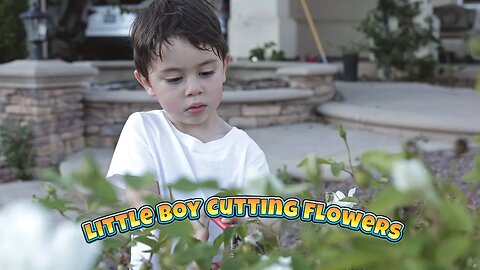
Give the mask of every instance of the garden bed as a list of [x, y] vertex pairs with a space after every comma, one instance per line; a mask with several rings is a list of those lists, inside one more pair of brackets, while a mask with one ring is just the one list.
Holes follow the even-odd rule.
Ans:
[[[470, 151], [460, 156], [457, 160], [457, 169], [455, 175], [454, 173], [453, 181], [465, 194], [469, 195], [469, 203], [476, 208], [475, 209], [480, 210], [480, 188], [473, 192], [470, 185], [466, 182], [462, 180], [463, 175], [473, 169], [474, 159], [475, 155], [480, 155], [480, 147], [470, 149]], [[438, 150], [434, 151], [430, 151], [422, 153], [428, 166], [431, 168], [432, 172], [441, 177], [447, 179], [452, 162], [454, 159], [454, 151], [450, 150]], [[357, 186], [351, 178], [344, 181], [326, 181], [324, 187], [324, 191], [330, 192], [341, 191], [347, 195], [348, 190]], [[361, 188], [357, 188], [355, 196], [361, 202], [371, 199], [375, 193], [380, 189], [377, 188], [369, 188], [365, 189]]]

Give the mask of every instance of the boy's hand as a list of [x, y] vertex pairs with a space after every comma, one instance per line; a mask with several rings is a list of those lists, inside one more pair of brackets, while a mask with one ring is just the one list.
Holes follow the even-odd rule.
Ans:
[[230, 217], [232, 218], [219, 217], [218, 219], [223, 223], [227, 224], [232, 225], [245, 222], [245, 218], [241, 217]]
[[218, 220], [227, 225], [226, 227], [237, 224], [242, 223], [247, 223], [247, 227], [251, 233], [259, 230], [263, 232], [263, 233], [267, 235], [279, 233], [280, 229], [280, 218], [263, 218], [244, 216], [246, 217], [233, 217], [229, 218], [221, 217], [217, 218]]
[[195, 238], [203, 242], [207, 242], [209, 237], [209, 229], [208, 231], [209, 223], [210, 219], [205, 216], [206, 215], [201, 215], [201, 217], [197, 220], [191, 220], [191, 222], [194, 232], [194, 238]]

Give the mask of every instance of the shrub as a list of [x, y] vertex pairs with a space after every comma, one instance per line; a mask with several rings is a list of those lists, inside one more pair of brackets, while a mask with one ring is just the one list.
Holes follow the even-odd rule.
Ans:
[[[357, 202], [361, 209], [402, 222], [405, 226], [401, 241], [393, 243], [355, 231], [327, 224], [287, 221], [282, 218], [280, 234], [250, 235], [246, 225], [242, 224], [226, 229], [213, 244], [203, 243], [191, 238], [192, 228], [190, 222], [179, 221], [132, 232], [138, 236], [134, 241], [143, 243], [151, 247], [151, 253], [160, 253], [160, 262], [152, 261], [148, 263], [161, 265], [163, 269], [188, 269], [194, 261], [200, 269], [209, 269], [212, 258], [222, 243], [227, 247], [235, 233], [244, 239], [235, 250], [232, 258], [228, 251], [223, 256], [223, 269], [320, 269], [477, 269], [480, 262], [480, 213], [468, 206], [467, 196], [450, 181], [431, 175], [411, 142], [403, 152], [393, 154], [376, 151], [363, 154], [360, 158], [361, 163], [353, 168], [350, 157], [348, 165], [328, 158], [309, 156], [298, 165], [305, 170], [305, 177], [308, 181], [301, 184], [280, 183], [278, 178], [271, 176], [265, 178], [264, 195], [286, 195], [293, 192], [297, 195], [288, 195], [296, 198], [317, 200], [322, 197], [313, 192], [319, 189], [325, 196], [327, 202], [350, 207]], [[67, 216], [66, 212], [72, 211], [78, 214], [77, 221], [104, 216], [112, 212], [126, 209], [119, 202], [112, 187], [105, 180], [95, 165], [90, 160], [84, 170], [69, 177], [61, 177], [55, 174], [49, 174], [48, 178], [71, 192], [61, 198], [52, 184], [46, 183], [47, 197], [35, 199]], [[360, 187], [375, 186], [378, 192], [370, 199], [360, 202], [351, 196], [355, 191], [350, 191], [346, 198], [343, 194], [322, 192], [322, 164], [329, 165], [333, 176], [343, 171], [349, 173]], [[133, 244], [129, 233], [105, 238], [103, 257], [96, 269], [104, 269], [107, 258], [121, 269], [128, 266], [127, 249]], [[215, 188], [217, 184], [210, 182], [190, 182], [185, 179], [170, 187], [188, 192], [200, 188]], [[472, 184], [472, 195], [480, 186], [480, 156], [477, 156], [473, 170], [463, 177]], [[135, 188], [147, 187], [154, 177], [148, 176], [142, 178], [127, 178], [127, 184]], [[286, 232], [293, 227], [297, 237], [286, 246], [281, 244]], [[146, 197], [147, 204], [154, 205], [162, 199], [158, 197]], [[346, 144], [348, 153], [347, 133], [340, 126], [339, 134]], [[262, 244], [266, 257], [259, 254], [255, 241]], [[72, 202], [75, 197], [83, 205], [80, 209]], [[160, 228], [159, 236], [153, 236], [150, 231]], [[172, 238], [179, 240], [172, 252]], [[282, 172], [282, 179], [291, 179]], [[146, 264], [140, 269], [150, 269]], [[222, 195], [230, 193], [223, 190]]]
[[433, 34], [433, 18], [426, 18], [425, 22], [428, 27], [422, 26], [416, 19], [420, 13], [420, 6], [421, 2], [412, 3], [408, 0], [379, 0], [376, 9], [369, 12], [367, 16], [359, 25], [358, 30], [364, 33], [371, 42], [369, 50], [373, 53], [379, 66], [384, 73], [386, 79], [394, 79], [395, 75], [401, 74], [409, 79], [426, 79], [431, 78], [434, 74], [434, 69], [436, 60], [429, 54], [422, 56], [417, 55], [419, 49], [433, 43], [438, 44], [439, 42]]
[[32, 136], [32, 125], [17, 126], [11, 123], [7, 122], [0, 126], [0, 158], [3, 158], [5, 165], [12, 169], [14, 176], [18, 179], [25, 180], [29, 180], [33, 178], [33, 165], [35, 158], [35, 153], [30, 144], [30, 140]]
[[27, 0], [2, 0], [0, 3], [0, 63], [8, 62], [17, 59], [25, 58], [27, 55], [26, 39], [24, 27], [21, 21], [18, 17], [20, 13], [25, 12], [28, 8]]
[[254, 48], [249, 51], [249, 59], [255, 62], [258, 61], [268, 60], [277, 61], [281, 61], [285, 60], [284, 51], [275, 49], [276, 45], [277, 46], [275, 42], [268, 42], [263, 45], [264, 46], [256, 47]]

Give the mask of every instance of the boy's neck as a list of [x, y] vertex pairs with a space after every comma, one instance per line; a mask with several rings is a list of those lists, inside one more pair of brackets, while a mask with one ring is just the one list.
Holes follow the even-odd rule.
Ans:
[[205, 143], [219, 139], [223, 137], [230, 131], [232, 127], [218, 115], [213, 117], [215, 118], [208, 121], [207, 125], [178, 125], [169, 119], [176, 128], [182, 132], [189, 135], [194, 137]]

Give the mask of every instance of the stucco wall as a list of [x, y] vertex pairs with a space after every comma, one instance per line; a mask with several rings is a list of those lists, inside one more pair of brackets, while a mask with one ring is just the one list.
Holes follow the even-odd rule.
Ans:
[[[319, 54], [299, 0], [231, 0], [231, 12], [229, 38], [232, 57], [246, 58], [250, 49], [270, 41], [275, 41], [285, 53], [287, 57], [314, 55]], [[351, 41], [363, 39], [363, 35], [354, 29], [368, 12], [376, 6], [378, 0], [306, 0], [308, 4], [323, 46], [329, 56], [340, 56], [339, 47]], [[457, 3], [457, 0], [431, 0], [434, 6]]]

